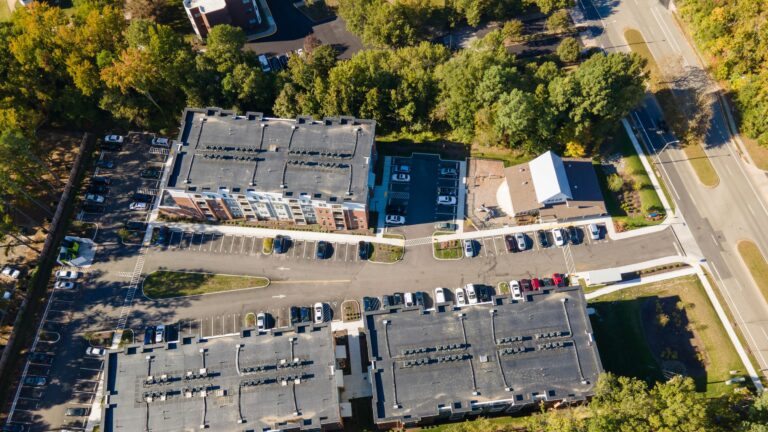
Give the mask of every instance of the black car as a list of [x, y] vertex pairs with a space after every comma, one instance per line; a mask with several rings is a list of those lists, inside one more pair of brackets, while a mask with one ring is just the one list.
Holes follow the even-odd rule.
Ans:
[[392, 298], [392, 296], [386, 294], [382, 296], [381, 304], [381, 308], [383, 309], [388, 308], [393, 305], [395, 304]]
[[48, 365], [52, 364], [54, 357], [51, 355], [44, 353], [36, 352], [32, 352], [29, 357], [30, 362], [38, 364], [43, 364]]
[[400, 292], [397, 292], [393, 294], [392, 298], [393, 302], [393, 305], [402, 305], [404, 302], [404, 294]]
[[103, 185], [107, 186], [112, 184], [112, 179], [107, 177], [96, 176], [92, 178], [92, 183], [95, 185]]
[[95, 185], [91, 185], [88, 189], [88, 193], [105, 195], [109, 193], [110, 188], [104, 185], [99, 185], [93, 184]]
[[287, 252], [288, 246], [286, 237], [281, 235], [277, 235], [273, 241], [273, 249], [276, 254], [282, 254]]
[[97, 162], [97, 166], [100, 168], [107, 169], [111, 169], [115, 167], [115, 164], [113, 160], [102, 159]]
[[581, 243], [581, 237], [580, 235], [581, 233], [579, 229], [573, 226], [569, 226], [567, 229], [569, 240], [570, 240], [572, 244], [577, 245]]
[[297, 306], [294, 306], [290, 307], [290, 320], [291, 324], [296, 324], [300, 322], [300, 310]]
[[137, 202], [143, 202], [150, 203], [153, 201], [154, 197], [153, 195], [141, 193], [138, 192], [133, 194], [133, 200]]
[[378, 299], [377, 299], [373, 297], [369, 297], [365, 296], [367, 297], [363, 297], [363, 305], [364, 311], [370, 311], [377, 310], [378, 308]]
[[540, 229], [537, 233], [538, 242], [540, 247], [543, 248], [549, 247], [549, 243], [547, 235], [545, 231], [541, 230]]
[[477, 285], [475, 285], [476, 296], [477, 296], [479, 302], [489, 302], [491, 299], [492, 294], [491, 289], [485, 286]]
[[319, 259], [325, 259], [330, 257], [332, 247], [330, 243], [326, 241], [320, 240], [317, 245], [316, 257]]
[[147, 179], [160, 179], [162, 173], [159, 169], [147, 168], [149, 169], [145, 169], [140, 172], [140, 177]]
[[505, 241], [506, 248], [508, 252], [518, 252], [517, 244], [513, 236], [511, 235], [505, 235], [504, 239]]
[[105, 209], [103, 205], [91, 203], [86, 203], [88, 204], [84, 204], [82, 208], [84, 212], [88, 213], [92, 213], [99, 214], [104, 213]]
[[128, 220], [125, 225], [127, 230], [134, 231], [145, 231], [147, 227], [147, 223], [142, 221], [132, 220]]
[[288, 58], [285, 54], [278, 56], [278, 59], [283, 68], [287, 68], [288, 66]]
[[417, 291], [413, 293], [413, 298], [414, 302], [417, 306], [424, 307], [425, 305], [424, 297], [424, 293], [419, 291]]
[[301, 322], [311, 322], [312, 320], [312, 312], [311, 308], [307, 307], [301, 307], [300, 310], [300, 316]]
[[360, 241], [358, 245], [358, 251], [360, 260], [368, 260], [369, 258], [370, 246], [371, 246], [369, 242], [364, 241]]
[[521, 289], [524, 291], [531, 291], [532, 289], [531, 281], [528, 279], [522, 279], [518, 282], [520, 282]]
[[282, 69], [282, 65], [280, 61], [275, 57], [271, 57], [269, 60], [270, 67], [271, 67], [273, 71], [278, 71]]

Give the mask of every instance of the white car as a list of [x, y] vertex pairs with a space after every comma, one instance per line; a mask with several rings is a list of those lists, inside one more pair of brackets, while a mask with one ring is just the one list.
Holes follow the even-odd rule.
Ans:
[[60, 270], [55, 273], [56, 280], [76, 280], [80, 275], [80, 273], [76, 271], [68, 270]]
[[435, 294], [435, 303], [442, 303], [446, 302], [445, 289], [441, 287], [437, 287], [434, 292]]
[[469, 258], [475, 257], [474, 256], [474, 246], [472, 240], [464, 240], [464, 244], [465, 256]]
[[105, 354], [106, 350], [104, 348], [98, 347], [88, 347], [86, 350], [86, 355], [92, 356], [101, 357]]
[[552, 230], [552, 233], [556, 246], [564, 246], [565, 244], [565, 239], [562, 230], [558, 228]]
[[591, 239], [594, 240], [599, 240], [600, 238], [600, 230], [597, 224], [593, 223], [588, 225], [588, 227]]
[[129, 208], [131, 210], [146, 210], [147, 208], [147, 203], [145, 202], [134, 202], [130, 203]]
[[476, 304], [478, 303], [478, 299], [477, 297], [475, 288], [473, 284], [466, 284], [465, 289], [469, 304]]
[[396, 215], [387, 215], [385, 220], [387, 224], [400, 225], [401, 225], [405, 224], [405, 218], [404, 216]]
[[513, 280], [509, 282], [511, 294], [512, 294], [512, 298], [516, 300], [520, 300], [523, 299], [522, 291], [519, 283], [517, 280]]
[[151, 145], [156, 146], [164, 147], [166, 148], [170, 147], [170, 140], [167, 138], [160, 137], [156, 137], [152, 139], [151, 144]]
[[87, 202], [88, 201], [94, 202], [97, 203], [102, 203], [105, 201], [105, 197], [103, 195], [93, 194], [86, 194], [85, 198]]
[[105, 142], [122, 144], [124, 141], [124, 137], [120, 135], [106, 135], [104, 139]]
[[324, 304], [320, 302], [316, 303], [315, 303], [313, 308], [314, 310], [314, 322], [317, 324], [323, 323], [325, 320], [324, 308]]
[[393, 182], [409, 182], [410, 180], [410, 176], [409, 174], [401, 173], [395, 173], [394, 175], [393, 173], [391, 178]]
[[437, 199], [437, 204], [444, 205], [456, 205], [457, 201], [456, 197], [450, 196], [438, 196]]
[[266, 329], [266, 317], [265, 313], [262, 312], [257, 315], [256, 320], [256, 326], [259, 331], [265, 331]]
[[514, 236], [519, 251], [525, 251], [527, 248], [527, 244], [525, 236], [521, 233], [515, 233]]
[[7, 266], [3, 268], [2, 273], [3, 276], [9, 277], [13, 279], [19, 279], [20, 275], [20, 270], [10, 266]]
[[455, 294], [457, 306], [464, 306], [468, 303], [465, 296], [464, 289], [460, 288], [457, 288]]
[[455, 176], [458, 174], [456, 169], [454, 168], [441, 168], [440, 171], [440, 175], [447, 176]]
[[162, 343], [165, 337], [165, 326], [161, 324], [156, 326], [155, 331], [155, 343]]
[[69, 290], [74, 289], [76, 285], [75, 282], [62, 280], [58, 280], [54, 285], [54, 289]]
[[404, 296], [404, 303], [405, 307], [410, 307], [414, 306], [414, 298], [412, 293], [408, 292], [405, 292], [403, 298]]

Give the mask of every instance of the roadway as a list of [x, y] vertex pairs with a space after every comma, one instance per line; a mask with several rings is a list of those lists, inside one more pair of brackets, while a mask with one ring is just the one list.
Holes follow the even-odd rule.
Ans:
[[[768, 215], [763, 197], [758, 193], [750, 179], [730, 131], [722, 107], [717, 99], [711, 104], [712, 114], [705, 142], [705, 151], [720, 178], [720, 183], [714, 188], [705, 187], [698, 179], [685, 154], [675, 142], [675, 137], [658, 129], [656, 121], [663, 116], [655, 98], [648, 97], [631, 116], [641, 138], [650, 144], [656, 154], [651, 159], [658, 166], [685, 223], [674, 226], [687, 253], [705, 257], [734, 316], [736, 326], [741, 329], [761, 371], [768, 371], [768, 305], [741, 260], [736, 247], [739, 240], [748, 239], [755, 241], [762, 251], [768, 251], [768, 233], [761, 228]], [[701, 91], [705, 93], [718, 90], [706, 74], [694, 49], [689, 44], [671, 12], [662, 4], [652, 0], [624, 0], [620, 2], [601, 0], [578, 0], [578, 5], [592, 31], [584, 38], [610, 51], [630, 51], [623, 32], [631, 28], [641, 31], [657, 63], [668, 73], [679, 79], [672, 80], [676, 96], [685, 96], [686, 92]]]

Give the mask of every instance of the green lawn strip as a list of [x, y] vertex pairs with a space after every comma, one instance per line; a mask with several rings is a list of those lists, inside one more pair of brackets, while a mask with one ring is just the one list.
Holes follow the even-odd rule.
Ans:
[[372, 251], [370, 261], [384, 263], [392, 263], [402, 260], [404, 253], [404, 247], [378, 243], [371, 243]]
[[508, 282], [500, 282], [497, 287], [500, 294], [509, 294], [510, 292], [510, 287]]
[[[647, 71], [651, 77], [651, 87], [664, 113], [664, 117], [668, 122], [678, 138], [682, 141], [687, 134], [688, 120], [678, 108], [679, 105], [667, 84], [663, 75], [641, 33], [633, 28], [625, 31], [624, 36], [631, 50], [647, 60]], [[716, 187], [719, 183], [719, 178], [712, 164], [700, 143], [690, 143], [682, 146], [687, 158], [702, 184], [708, 187]]]
[[[461, 241], [457, 240], [451, 240], [446, 242], [442, 242], [436, 239], [433, 243], [433, 248], [434, 256], [438, 259], [449, 260], [453, 260], [461, 258], [463, 251], [463, 246]], [[433, 238], [441, 236], [455, 234], [454, 232], [441, 231], [437, 231], [433, 234]]]
[[685, 307], [684, 311], [689, 323], [688, 329], [694, 332], [701, 343], [703, 351], [703, 361], [706, 372], [706, 382], [697, 382], [697, 388], [706, 389], [707, 396], [712, 397], [720, 396], [733, 391], [733, 387], [727, 385], [723, 382], [731, 377], [730, 370], [738, 370], [743, 374], [745, 370], [741, 361], [701, 284], [696, 276], [687, 276], [681, 278], [634, 287], [600, 297], [591, 301], [589, 305], [597, 309], [598, 315], [591, 317], [601, 357], [605, 369], [618, 374], [634, 376], [650, 381], [661, 379], [661, 370], [648, 345], [644, 333], [640, 308], [644, 300], [653, 297], [661, 298], [678, 297]]
[[768, 301], [768, 263], [757, 245], [753, 242], [749, 240], [742, 240], [737, 245], [739, 253], [743, 261], [764, 298]]
[[270, 281], [266, 278], [259, 277], [228, 275], [206, 273], [165, 271], [160, 270], [153, 273], [146, 277], [143, 284], [143, 291], [146, 296], [152, 299], [159, 299], [198, 295], [252, 288], [262, 288], [268, 286]]
[[505, 149], [498, 149], [491, 147], [473, 147], [471, 150], [471, 157], [476, 158], [490, 159], [503, 161], [505, 167], [517, 165], [531, 160], [537, 155], [532, 155], [513, 152]]

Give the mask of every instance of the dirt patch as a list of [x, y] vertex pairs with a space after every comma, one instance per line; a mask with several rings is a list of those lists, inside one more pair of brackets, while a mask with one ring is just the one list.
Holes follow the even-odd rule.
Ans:
[[641, 308], [643, 328], [650, 350], [662, 369], [663, 374], [668, 378], [674, 375], [683, 375], [693, 378], [699, 391], [705, 391], [707, 382], [706, 367], [706, 356], [703, 343], [694, 332], [686, 312], [686, 308], [694, 306], [684, 304], [678, 295], [665, 297], [651, 297], [644, 299]]

